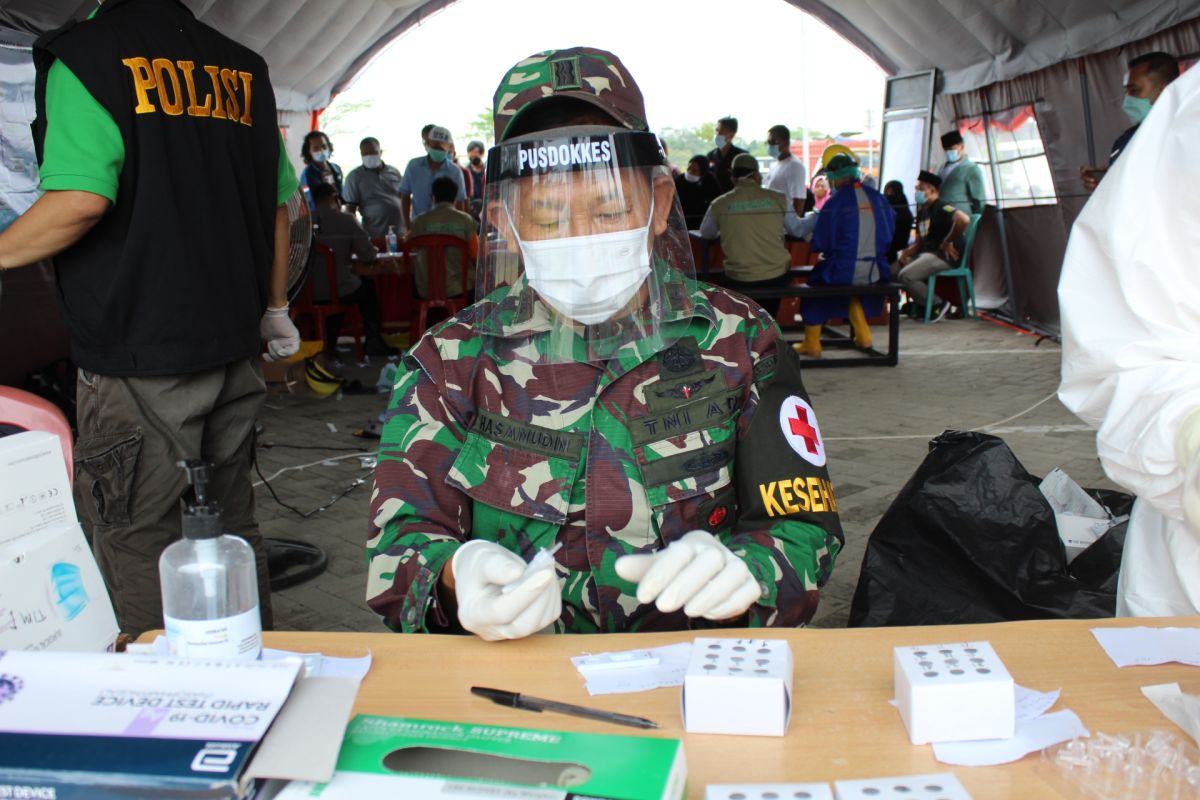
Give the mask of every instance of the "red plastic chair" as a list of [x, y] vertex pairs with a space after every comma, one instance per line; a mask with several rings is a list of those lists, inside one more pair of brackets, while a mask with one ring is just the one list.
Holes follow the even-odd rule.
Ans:
[[342, 303], [337, 295], [337, 270], [336, 259], [332, 250], [325, 245], [314, 242], [313, 250], [318, 259], [324, 260], [330, 297], [328, 302], [319, 303], [314, 300], [311, 274], [296, 302], [292, 304], [292, 315], [294, 320], [298, 320], [301, 316], [308, 315], [315, 329], [316, 339], [325, 342], [327, 317], [335, 315], [341, 315], [350, 328], [354, 337], [356, 357], [361, 361], [363, 357], [363, 339], [361, 315], [356, 305]]
[[50, 432], [58, 436], [61, 442], [68, 476], [73, 485], [73, 437], [68, 421], [59, 408], [45, 399], [31, 393], [12, 387], [0, 386], [0, 422], [16, 426], [26, 430]]
[[[468, 243], [459, 237], [441, 234], [426, 234], [410, 238], [405, 245], [406, 270], [414, 277], [415, 288], [415, 254], [421, 253], [428, 281], [428, 298], [423, 299], [417, 298], [411, 326], [411, 341], [415, 342], [423, 333], [427, 326], [428, 312], [434, 308], [444, 309], [449, 316], [455, 315], [468, 305], [468, 274], [473, 265], [469, 256]], [[447, 295], [447, 282], [446, 253], [448, 249], [457, 249], [460, 253], [462, 267], [461, 272], [461, 283], [455, 295]]]

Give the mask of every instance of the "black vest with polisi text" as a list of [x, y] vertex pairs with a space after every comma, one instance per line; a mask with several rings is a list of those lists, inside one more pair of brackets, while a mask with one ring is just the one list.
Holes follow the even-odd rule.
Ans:
[[73, 359], [79, 367], [104, 375], [139, 376], [195, 372], [255, 356], [262, 350], [257, 326], [265, 307], [273, 247], [279, 143], [275, 101], [265, 62], [259, 55], [203, 24], [178, 0], [107, 0], [93, 18], [46, 34], [35, 45], [37, 117], [33, 132], [41, 162], [47, 122], [45, 99], [46, 74], [55, 59], [61, 60], [116, 122], [124, 142], [125, 156], [115, 205], [77, 242], [54, 258], [60, 300], [70, 333]]

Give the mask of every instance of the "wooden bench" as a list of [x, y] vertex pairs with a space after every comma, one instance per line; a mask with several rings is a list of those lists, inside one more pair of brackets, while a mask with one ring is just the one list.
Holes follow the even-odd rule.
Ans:
[[[867, 285], [822, 285], [816, 286], [808, 284], [733, 290], [751, 299], [768, 298], [810, 298], [829, 297], [844, 298], [881, 296], [890, 298], [888, 321], [888, 343], [886, 352], [881, 352], [873, 347], [863, 350], [856, 347], [851, 336], [844, 335], [827, 327], [822, 331], [822, 348], [854, 349], [865, 355], [842, 357], [802, 358], [804, 369], [813, 368], [847, 366], [894, 366], [898, 364], [898, 342], [900, 322], [900, 293], [903, 285], [895, 283], [878, 283]], [[784, 332], [802, 330], [802, 326], [793, 323], [780, 325]]]

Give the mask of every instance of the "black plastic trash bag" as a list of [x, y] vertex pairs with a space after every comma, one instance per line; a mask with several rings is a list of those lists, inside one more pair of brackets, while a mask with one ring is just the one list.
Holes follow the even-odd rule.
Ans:
[[[1037, 487], [1041, 480], [1028, 473], [1001, 439], [982, 433], [947, 431], [930, 442], [930, 453], [887, 510], [870, 536], [850, 614], [850, 626], [885, 626], [975, 623], [1022, 619], [1111, 617], [1114, 613], [1116, 585], [1126, 524], [1115, 526], [1068, 565], [1052, 509]], [[1116, 516], [1127, 514], [1134, 498], [1119, 492], [1088, 490]]]

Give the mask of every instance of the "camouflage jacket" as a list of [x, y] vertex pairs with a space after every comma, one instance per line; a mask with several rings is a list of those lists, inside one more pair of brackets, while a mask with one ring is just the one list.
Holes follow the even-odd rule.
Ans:
[[563, 543], [556, 557], [564, 604], [557, 631], [598, 632], [681, 629], [714, 625], [638, 604], [635, 585], [618, 578], [613, 563], [623, 554], [656, 550], [694, 529], [709, 530], [745, 561], [762, 586], [761, 599], [734, 626], [796, 626], [810, 620], [843, 539], [816, 419], [799, 378], [798, 363], [774, 322], [760, 307], [728, 291], [686, 280], [687, 313], [673, 322], [677, 343], [660, 353], [641, 352], [634, 342], [606, 361], [530, 365], [498, 356], [493, 337], [479, 334], [481, 303], [427, 333], [405, 357], [394, 388], [382, 435], [370, 513], [368, 603], [392, 629], [405, 632], [462, 630], [437, 604], [437, 575], [460, 543], [472, 537], [495, 541], [528, 560], [540, 548]]

